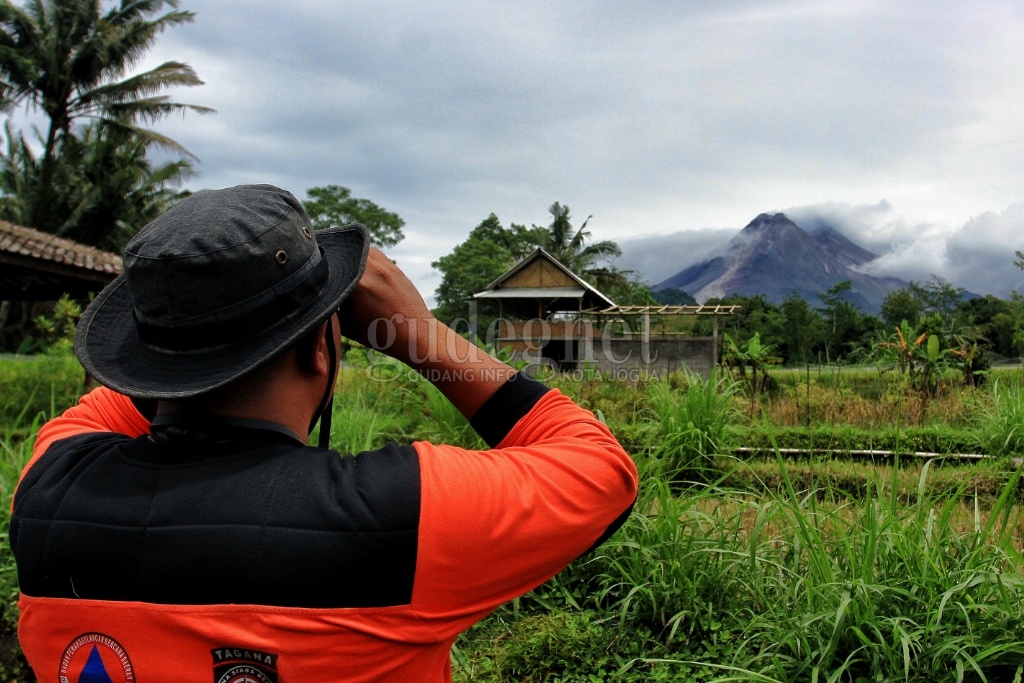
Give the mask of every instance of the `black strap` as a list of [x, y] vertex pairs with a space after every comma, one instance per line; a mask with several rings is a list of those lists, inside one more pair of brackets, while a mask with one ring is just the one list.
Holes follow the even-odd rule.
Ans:
[[333, 410], [333, 390], [337, 377], [338, 361], [333, 336], [333, 315], [328, 318], [325, 334], [329, 357], [329, 378], [324, 395], [317, 410], [314, 414], [310, 424], [309, 430], [311, 434], [319, 418], [320, 428], [318, 446], [322, 448], [329, 448], [329, 444]]

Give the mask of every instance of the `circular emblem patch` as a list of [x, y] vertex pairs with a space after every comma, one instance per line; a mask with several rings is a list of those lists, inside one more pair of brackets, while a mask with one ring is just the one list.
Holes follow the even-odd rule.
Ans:
[[217, 683], [274, 683], [274, 679], [267, 675], [267, 673], [257, 667], [246, 665], [239, 665], [231, 668], [227, 670], [217, 679]]
[[131, 662], [126, 651], [116, 640], [102, 633], [86, 633], [77, 637], [67, 646], [60, 661], [59, 678], [60, 683], [135, 683], [135, 677]]
[[278, 655], [253, 649], [236, 647], [219, 647], [212, 650], [213, 663], [214, 683], [278, 683], [277, 665]]

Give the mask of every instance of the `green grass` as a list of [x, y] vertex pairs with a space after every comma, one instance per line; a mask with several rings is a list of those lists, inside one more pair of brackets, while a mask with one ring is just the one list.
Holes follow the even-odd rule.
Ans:
[[[890, 427], [883, 429], [869, 429], [846, 425], [814, 425], [810, 427], [780, 427], [765, 422], [735, 428], [734, 445], [739, 446], [771, 450], [775, 446], [782, 448], [811, 449], [839, 453], [845, 453], [856, 450], [887, 450], [906, 454], [918, 452], [944, 454], [987, 454], [993, 452], [975, 430], [951, 427], [943, 425], [930, 425], [926, 427]], [[1001, 450], [997, 454], [1013, 452]]]
[[386, 386], [368, 381], [364, 374], [343, 371], [340, 375], [334, 401], [330, 446], [343, 454], [354, 454], [378, 448], [390, 441], [402, 440], [405, 434], [407, 420], [403, 416], [402, 389], [389, 393]]
[[[649, 462], [637, 511], [622, 530], [594, 556], [581, 560], [526, 599], [519, 620], [508, 607], [497, 614], [512, 639], [537, 639], [537, 625], [521, 615], [569, 613], [588, 617], [568, 627], [585, 631], [561, 636], [563, 641], [577, 644], [563, 655], [566, 663], [549, 675], [532, 670], [529, 678], [515, 678], [511, 672], [529, 671], [529, 661], [508, 660], [522, 645], [511, 646], [487, 665], [476, 661], [492, 650], [486, 641], [478, 647], [472, 635], [461, 642], [462, 680], [657, 680], [671, 666], [680, 681], [1013, 681], [1024, 661], [1024, 560], [1020, 553], [1020, 509], [1013, 505], [1019, 471], [988, 510], [970, 509], [964, 529], [963, 490], [942, 496], [929, 493], [930, 466], [921, 469], [915, 501], [908, 503], [899, 494], [899, 476], [875, 479], [862, 500], [851, 500], [835, 490], [800, 490], [787, 481], [783, 492], [756, 495], [714, 484], [679, 495]], [[618, 669], [610, 672], [606, 661], [585, 676], [572, 673], [582, 660], [599, 656], [611, 652]], [[595, 623], [607, 632], [601, 637], [587, 631]], [[467, 677], [468, 666], [489, 674]], [[617, 638], [628, 645], [620, 651], [610, 644]], [[515, 635], [522, 622], [526, 634]]]
[[16, 565], [8, 537], [12, 498], [23, 467], [30, 457], [35, 433], [42, 421], [43, 413], [38, 413], [30, 419], [26, 419], [29, 406], [12, 422], [0, 425], [0, 681], [34, 680], [27, 663], [21, 653], [16, 640], [18, 616], [17, 602], [19, 594]]
[[[915, 501], [922, 471], [928, 466], [927, 493], [933, 496], [955, 495], [961, 489], [968, 498], [978, 498], [986, 510], [1003, 493], [1015, 471], [1011, 463], [1001, 460], [966, 463], [941, 459], [929, 461], [910, 458], [901, 459], [893, 465], [890, 459], [871, 460], [824, 456], [778, 459], [770, 455], [745, 459], [741, 464], [729, 469], [722, 479], [724, 485], [756, 495], [764, 491], [779, 493], [785, 491], [787, 479], [800, 490], [808, 490], [844, 496], [855, 500], [864, 498], [868, 490], [879, 477], [889, 480], [895, 470], [899, 496], [903, 502]], [[1018, 483], [1018, 501], [1024, 501], [1024, 488]]]
[[691, 375], [684, 390], [673, 389], [669, 383], [657, 382], [648, 385], [648, 400], [651, 412], [648, 445], [649, 451], [664, 463], [667, 470], [677, 475], [685, 475], [714, 469], [714, 456], [729, 451], [731, 430], [737, 413], [730, 399], [737, 393], [737, 384], [722, 376], [705, 380]]
[[984, 410], [979, 410], [976, 417], [976, 431], [979, 435], [979, 440], [990, 453], [1003, 455], [1024, 454], [1024, 389], [1019, 383], [1002, 383], [995, 381], [991, 391], [991, 406]]
[[470, 449], [486, 449], [487, 445], [470, 425], [468, 420], [446, 399], [440, 391], [428, 383], [424, 381], [419, 383], [423, 404], [423, 419], [416, 431], [416, 438], [437, 443], [453, 444]]
[[74, 404], [84, 389], [85, 373], [76, 359], [67, 352], [38, 356], [0, 356], [0, 408], [0, 425], [7, 430], [18, 429], [23, 435], [37, 414], [42, 413], [49, 415], [59, 412]]

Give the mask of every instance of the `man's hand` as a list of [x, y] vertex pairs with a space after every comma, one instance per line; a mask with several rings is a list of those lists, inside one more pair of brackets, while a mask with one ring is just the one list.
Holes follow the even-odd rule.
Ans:
[[363, 276], [340, 310], [342, 333], [350, 339], [378, 350], [409, 365], [429, 380], [468, 418], [503, 384], [516, 373], [513, 369], [483, 351], [434, 318], [413, 284], [380, 250], [371, 247]]
[[363, 275], [354, 290], [342, 305], [339, 316], [343, 335], [365, 346], [375, 348], [407, 364], [421, 342], [418, 337], [433, 327], [436, 335], [436, 324], [422, 297], [408, 277], [377, 248], [371, 248]]

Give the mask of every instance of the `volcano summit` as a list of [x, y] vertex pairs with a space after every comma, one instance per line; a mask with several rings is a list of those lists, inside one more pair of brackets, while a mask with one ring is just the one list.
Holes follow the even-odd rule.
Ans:
[[759, 215], [731, 239], [724, 254], [687, 268], [656, 285], [654, 291], [672, 287], [684, 290], [702, 303], [712, 298], [737, 294], [746, 296], [765, 295], [770, 302], [778, 304], [794, 292], [814, 305], [820, 304], [818, 296], [845, 279], [851, 281], [852, 287], [844, 298], [867, 313], [876, 314], [887, 292], [907, 285], [906, 281], [890, 277], [874, 277], [861, 272], [861, 267], [879, 256], [860, 247], [832, 228], [822, 227], [809, 234], [781, 213]]

